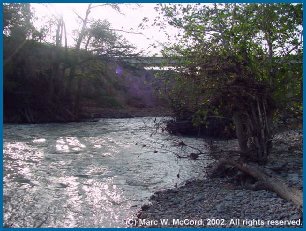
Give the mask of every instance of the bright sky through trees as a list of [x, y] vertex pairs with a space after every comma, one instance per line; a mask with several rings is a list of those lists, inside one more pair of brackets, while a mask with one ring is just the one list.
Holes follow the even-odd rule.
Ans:
[[[154, 9], [157, 4], [120, 4], [121, 13], [117, 12], [108, 6], [97, 7], [93, 9], [90, 15], [90, 19], [107, 19], [111, 24], [111, 28], [128, 32], [115, 31], [123, 36], [131, 43], [136, 46], [139, 50], [143, 50], [151, 55], [159, 52], [160, 48], [153, 48], [152, 43], [164, 42], [168, 41], [164, 33], [159, 31], [159, 28], [150, 27], [143, 30], [138, 28], [139, 25], [144, 17], [146, 17], [152, 20], [158, 15]], [[73, 31], [77, 29], [81, 25], [77, 15], [84, 16], [88, 3], [58, 3], [44, 4], [41, 3], [37, 4], [31, 4], [34, 9], [37, 20], [35, 24], [39, 26], [47, 22], [54, 17], [63, 16], [66, 25], [69, 41], [68, 39], [69, 46], [73, 46], [75, 42], [73, 39]]]

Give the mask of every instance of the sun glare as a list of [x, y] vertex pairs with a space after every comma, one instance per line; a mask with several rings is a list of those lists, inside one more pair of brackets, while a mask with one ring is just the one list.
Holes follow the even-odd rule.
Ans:
[[[93, 8], [90, 16], [90, 20], [105, 19], [110, 22], [111, 28], [128, 40], [129, 42], [137, 47], [139, 51], [144, 50], [148, 51], [152, 54], [159, 52], [159, 48], [155, 48], [151, 45], [153, 41], [164, 42], [168, 41], [168, 39], [164, 33], [160, 32], [157, 28], [151, 27], [142, 30], [138, 28], [144, 17], [146, 17], [153, 21], [157, 14], [154, 10], [155, 4], [143, 4], [139, 5], [133, 4], [125, 4], [127, 3], [119, 5], [121, 13], [109, 6], [101, 6]], [[67, 32], [68, 38], [73, 37], [73, 31], [79, 29], [81, 26], [80, 17], [84, 17], [88, 4], [89, 3], [52, 3], [46, 4], [40, 3], [36, 3], [31, 5], [34, 9], [37, 18], [36, 25], [40, 26], [48, 21], [48, 20], [63, 17]], [[68, 42], [69, 47], [75, 45], [75, 39], [71, 39]], [[100, 5], [97, 3], [93, 5]], [[169, 28], [170, 31], [173, 28]]]

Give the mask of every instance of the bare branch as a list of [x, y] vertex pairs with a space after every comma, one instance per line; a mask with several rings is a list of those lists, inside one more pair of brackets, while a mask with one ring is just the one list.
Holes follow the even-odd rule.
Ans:
[[126, 33], [135, 34], [144, 35], [144, 34], [140, 32], [136, 32], [128, 31], [120, 29], [109, 28], [109, 30], [116, 31], [118, 31]]
[[93, 9], [99, 7], [109, 6], [115, 10], [119, 13], [123, 15], [124, 15], [121, 11], [119, 6], [117, 5], [119, 4], [111, 3], [104, 3], [106, 4], [102, 4], [91, 6], [90, 10], [91, 9]]
[[99, 7], [107, 6], [108, 5], [112, 5], [109, 3], [104, 3], [106, 4], [102, 4], [91, 6], [91, 9]]
[[84, 22], [84, 20], [74, 9], [73, 11], [82, 22]]

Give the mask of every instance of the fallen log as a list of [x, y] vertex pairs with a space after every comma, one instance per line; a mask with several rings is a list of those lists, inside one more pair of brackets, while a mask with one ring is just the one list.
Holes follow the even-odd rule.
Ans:
[[218, 164], [218, 166], [226, 165], [228, 166], [229, 165], [237, 168], [241, 171], [249, 175], [258, 180], [258, 183], [262, 186], [263, 186], [267, 189], [276, 193], [282, 198], [288, 201], [290, 201], [294, 203], [297, 207], [301, 209], [303, 205], [303, 193], [301, 190], [294, 188], [290, 187], [281, 179], [277, 177], [267, 173], [266, 172], [262, 167], [256, 166], [252, 166], [246, 163], [242, 163], [227, 159], [221, 159]]

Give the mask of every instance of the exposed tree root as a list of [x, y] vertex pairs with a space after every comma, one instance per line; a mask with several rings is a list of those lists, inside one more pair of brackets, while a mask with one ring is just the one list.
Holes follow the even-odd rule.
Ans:
[[289, 187], [283, 180], [278, 177], [270, 175], [266, 170], [261, 167], [257, 166], [253, 166], [249, 164], [228, 159], [220, 159], [214, 171], [218, 169], [222, 166], [230, 166], [234, 167], [258, 180], [257, 185], [259, 185], [263, 188], [274, 192], [278, 194], [282, 198], [286, 200], [294, 203], [297, 207], [301, 209], [303, 205], [303, 194], [301, 190], [294, 188]]

